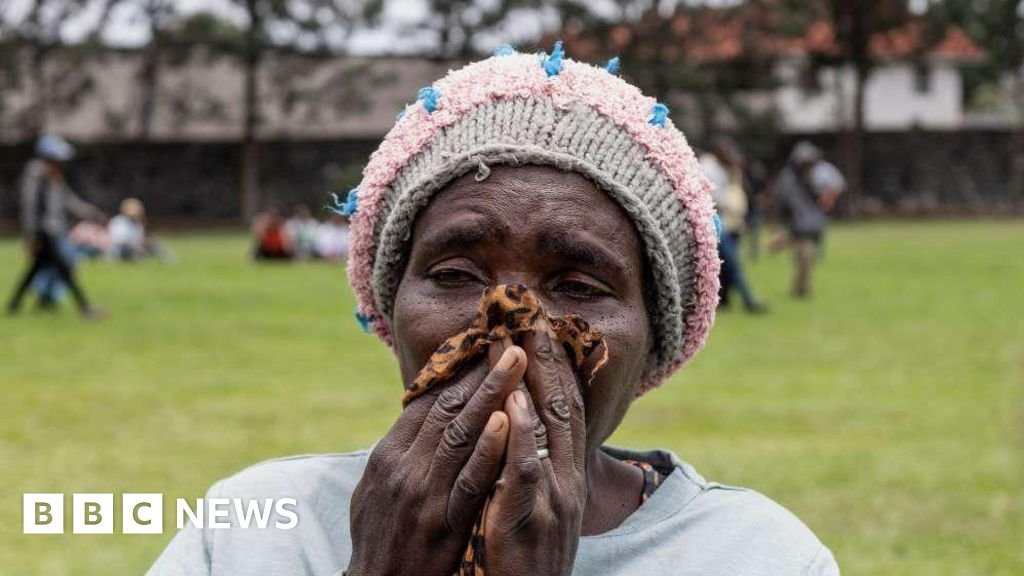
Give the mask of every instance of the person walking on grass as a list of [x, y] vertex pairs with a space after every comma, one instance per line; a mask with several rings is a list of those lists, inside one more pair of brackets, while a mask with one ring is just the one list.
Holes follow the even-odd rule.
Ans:
[[65, 180], [65, 164], [74, 157], [74, 147], [61, 137], [54, 135], [45, 135], [38, 140], [36, 146], [36, 157], [27, 164], [21, 181], [21, 224], [30, 260], [29, 266], [18, 283], [7, 306], [7, 313], [13, 315], [19, 311], [23, 297], [37, 276], [51, 270], [55, 271], [57, 277], [72, 294], [80, 311], [85, 318], [94, 319], [100, 315], [99, 311], [90, 304], [75, 276], [74, 269], [61, 245], [69, 230], [68, 216], [69, 212], [80, 218], [106, 218], [99, 209], [81, 199], [71, 189]]
[[777, 237], [772, 245], [777, 250], [788, 244], [793, 246], [795, 269], [792, 292], [794, 297], [800, 299], [808, 298], [811, 293], [811, 273], [827, 229], [828, 215], [846, 184], [838, 169], [823, 159], [821, 151], [809, 142], [801, 141], [794, 147], [787, 164], [780, 174], [776, 183], [775, 198], [780, 217], [788, 230], [788, 234]]
[[744, 188], [745, 182], [742, 156], [733, 142], [725, 138], [717, 138], [713, 144], [710, 152], [702, 155], [700, 162], [712, 185], [711, 194], [722, 225], [722, 232], [719, 244], [719, 256], [722, 261], [720, 276], [720, 308], [728, 309], [731, 294], [734, 290], [738, 292], [747, 311], [755, 314], [767, 312], [767, 307], [754, 297], [744, 274], [740, 257], [740, 238], [745, 229], [748, 210], [747, 194]]

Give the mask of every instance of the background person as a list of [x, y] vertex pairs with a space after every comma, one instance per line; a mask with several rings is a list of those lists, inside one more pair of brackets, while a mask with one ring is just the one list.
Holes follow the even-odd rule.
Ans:
[[745, 181], [742, 156], [732, 141], [725, 138], [717, 138], [713, 144], [710, 152], [701, 155], [701, 165], [712, 185], [712, 196], [722, 224], [722, 236], [719, 243], [719, 253], [723, 262], [720, 274], [720, 307], [728, 308], [732, 290], [739, 292], [745, 308], [749, 313], [763, 313], [768, 309], [753, 296], [745, 275], [740, 255], [740, 238], [745, 228], [748, 209], [747, 194], [744, 187]]
[[108, 227], [111, 245], [110, 253], [114, 259], [126, 261], [134, 261], [146, 256], [146, 234], [144, 224], [144, 207], [141, 201], [135, 198], [127, 198], [121, 202], [119, 214], [110, 220]]
[[[37, 295], [37, 309], [45, 311], [54, 311], [69, 290], [63, 282], [56, 266], [47, 264], [33, 278], [30, 284], [30, 290]], [[76, 266], [79, 255], [77, 247], [67, 236], [57, 238], [57, 246], [60, 255], [73, 271]]]
[[87, 219], [79, 222], [72, 227], [68, 236], [77, 256], [92, 259], [100, 257], [110, 252], [112, 246], [110, 234], [107, 226], [98, 221]]
[[55, 271], [56, 277], [71, 292], [82, 315], [87, 318], [95, 318], [99, 313], [91, 305], [76, 278], [72, 264], [61, 249], [61, 243], [66, 237], [69, 227], [68, 212], [82, 218], [104, 219], [104, 214], [100, 210], [78, 197], [70, 188], [65, 179], [65, 164], [74, 157], [74, 147], [60, 136], [46, 135], [37, 140], [36, 157], [27, 164], [22, 177], [21, 190], [21, 226], [30, 258], [29, 266], [16, 286], [7, 307], [8, 314], [14, 314], [19, 310], [23, 297], [37, 275], [51, 268]]
[[256, 261], [285, 260], [291, 260], [294, 255], [289, 236], [285, 231], [285, 222], [278, 208], [271, 206], [255, 216], [251, 228], [254, 242], [253, 257]]
[[308, 206], [300, 204], [294, 207], [292, 216], [286, 221], [284, 230], [292, 249], [294, 257], [302, 260], [316, 257], [315, 245], [320, 223], [313, 216]]
[[136, 198], [127, 198], [121, 202], [121, 210], [119, 214], [111, 219], [108, 229], [109, 245], [104, 252], [109, 257], [115, 260], [130, 262], [144, 258], [157, 258], [164, 262], [170, 262], [174, 260], [174, 255], [160, 239], [151, 234], [146, 226], [145, 215], [145, 206]]
[[327, 220], [318, 226], [315, 242], [315, 250], [318, 258], [330, 261], [343, 261], [347, 259], [349, 247], [349, 227], [345, 218], [339, 214], [331, 213]]
[[[835, 165], [827, 161], [818, 149], [817, 158], [810, 171], [810, 182], [818, 196], [821, 208], [827, 213], [831, 212], [834, 208], [838, 199], [847, 187], [846, 179]], [[812, 151], [811, 156], [815, 156]]]
[[108, 227], [109, 246], [105, 252], [109, 258], [119, 261], [132, 262], [146, 258], [156, 258], [164, 262], [170, 262], [174, 261], [174, 255], [164, 244], [161, 240], [150, 233], [147, 225], [144, 204], [136, 198], [127, 198], [121, 202], [119, 215], [112, 219]]
[[812, 286], [811, 276], [819, 248], [824, 238], [828, 222], [827, 212], [833, 207], [838, 196], [845, 186], [845, 181], [834, 166], [824, 165], [821, 151], [810, 142], [802, 141], [794, 146], [786, 165], [780, 173], [775, 184], [775, 201], [779, 215], [788, 231], [788, 236], [777, 237], [772, 246], [779, 249], [788, 243], [794, 251], [794, 273], [792, 293], [795, 298], [802, 299], [810, 297]]

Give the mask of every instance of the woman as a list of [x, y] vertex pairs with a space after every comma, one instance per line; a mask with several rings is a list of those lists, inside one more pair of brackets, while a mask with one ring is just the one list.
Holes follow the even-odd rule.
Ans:
[[744, 307], [749, 313], [758, 314], [767, 312], [767, 306], [755, 299], [744, 274], [742, 261], [740, 257], [740, 238], [745, 229], [749, 206], [745, 189], [742, 156], [732, 140], [722, 137], [715, 140], [710, 152], [701, 157], [701, 165], [712, 186], [711, 194], [722, 223], [722, 232], [719, 243], [719, 255], [722, 261], [722, 267], [720, 272], [719, 309], [728, 309], [731, 293], [734, 289], [740, 294]]
[[636, 398], [660, 384], [700, 349], [712, 322], [718, 290], [715, 234], [708, 185], [683, 137], [666, 118], [667, 110], [606, 70], [563, 59], [558, 45], [550, 56], [508, 52], [458, 70], [420, 93], [370, 160], [361, 183], [341, 209], [352, 216], [351, 280], [359, 300], [357, 317], [395, 350], [404, 382], [411, 382], [441, 342], [469, 326], [485, 286], [522, 283], [540, 297], [549, 315], [579, 314], [605, 335], [611, 358], [588, 387], [579, 384], [561, 347], [542, 332], [491, 345], [488, 355], [447, 384], [413, 400], [373, 451], [280, 460], [258, 465], [214, 486], [211, 497], [295, 498], [299, 522], [293, 530], [183, 530], [153, 568], [152, 574], [407, 574], [449, 576], [456, 570], [487, 496], [485, 574], [837, 574], [831, 554], [798, 519], [758, 493], [708, 482], [667, 451], [633, 452], [603, 446]]
[[29, 266], [19, 281], [7, 305], [7, 313], [12, 316], [19, 311], [23, 297], [39, 275], [43, 275], [43, 308], [53, 307], [51, 286], [55, 290], [57, 280], [72, 293], [82, 317], [92, 320], [102, 318], [103, 312], [91, 305], [77, 279], [72, 261], [68, 259], [68, 212], [80, 218], [104, 219], [102, 211], [83, 200], [73, 192], [66, 179], [66, 165], [75, 155], [75, 148], [62, 137], [50, 134], [40, 137], [35, 145], [36, 157], [26, 165], [21, 182], [21, 222], [30, 260]]

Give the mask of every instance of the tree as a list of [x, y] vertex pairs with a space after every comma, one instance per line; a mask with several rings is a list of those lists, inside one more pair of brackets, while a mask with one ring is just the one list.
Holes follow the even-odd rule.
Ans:
[[435, 57], [445, 59], [450, 58], [469, 59], [478, 53], [476, 42], [482, 35], [499, 33], [513, 12], [539, 8], [542, 4], [542, 0], [495, 0], [491, 1], [469, 0], [427, 0], [427, 17], [413, 27], [428, 30], [436, 36]]
[[718, 7], [668, 1], [618, 0], [614, 10], [596, 12], [591, 4], [574, 0], [560, 0], [557, 4], [563, 25], [555, 37], [564, 39], [569, 55], [595, 62], [617, 57], [621, 64], [622, 73], [648, 94], [669, 105], [676, 120], [693, 140], [708, 142], [719, 132], [755, 135], [746, 148], [760, 156], [767, 156], [778, 118], [772, 111], [756, 111], [739, 95], [773, 88], [775, 84], [772, 74], [774, 54], [766, 48], [773, 33], [771, 9], [764, 0], [752, 0], [742, 5]]
[[255, 216], [261, 201], [259, 185], [257, 130], [259, 115], [258, 70], [263, 53], [264, 39], [264, 12], [265, 8], [260, 0], [244, 0], [249, 21], [244, 36], [244, 62], [245, 66], [244, 85], [244, 113], [240, 172], [241, 200], [241, 210], [243, 219], [248, 222]]
[[853, 0], [829, 0], [829, 11], [841, 57], [852, 66], [854, 73], [853, 121], [848, 132], [848, 139], [846, 147], [846, 169], [851, 197], [855, 197], [862, 192], [863, 174], [863, 157], [865, 129], [865, 87], [870, 75], [877, 63], [871, 47], [872, 37], [907, 23], [911, 16], [909, 4], [906, 0], [887, 0], [868, 2]]
[[148, 26], [150, 38], [148, 43], [143, 50], [143, 62], [139, 73], [141, 92], [138, 114], [139, 136], [142, 140], [148, 140], [151, 136], [159, 89], [159, 78], [169, 26], [174, 21], [177, 12], [175, 0], [123, 0], [127, 3], [135, 5], [138, 13]]
[[1018, 201], [1024, 200], [1024, 3], [1020, 0], [932, 0], [930, 13], [933, 29], [941, 31], [952, 25], [959, 27], [986, 52], [987, 56], [979, 71], [997, 85], [1004, 76], [1011, 79], [1012, 104], [1015, 112], [1014, 128], [1010, 147], [1008, 192], [1011, 199]]
[[243, 33], [244, 91], [244, 107], [240, 171], [241, 201], [241, 215], [249, 221], [260, 207], [258, 130], [260, 121], [260, 88], [258, 80], [262, 61], [267, 50], [285, 48], [308, 52], [331, 50], [337, 51], [356, 26], [373, 20], [380, 12], [382, 5], [381, 0], [233, 0], [247, 15]]
[[852, 117], [849, 122], [844, 122], [844, 166], [848, 181], [850, 196], [855, 197], [862, 192], [863, 172], [863, 154], [865, 134], [865, 88], [879, 60], [871, 44], [874, 39], [894, 29], [907, 25], [914, 17], [908, 0], [880, 0], [868, 2], [856, 0], [778, 0], [781, 18], [788, 20], [787, 27], [801, 37], [815, 22], [826, 22], [833, 32], [832, 42], [814, 47], [809, 55], [814, 68], [821, 66], [848, 66], [853, 72], [853, 91], [850, 108]]
[[[109, 5], [103, 0], [32, 0], [23, 20], [19, 22], [4, 22], [4, 59], [9, 61], [8, 69], [17, 74], [31, 86], [32, 104], [25, 109], [20, 122], [27, 137], [34, 138], [45, 130], [49, 120], [57, 91], [56, 86], [62, 79], [60, 74], [53, 74], [50, 70], [50, 59], [57, 49], [65, 46], [62, 35], [62, 31], [68, 20], [79, 15], [91, 5], [99, 4], [101, 16], [96, 28], [101, 28], [109, 12]], [[88, 49], [95, 38], [88, 34], [88, 41], [81, 46]], [[79, 84], [80, 89], [88, 88], [88, 82]], [[27, 63], [21, 59], [27, 50]]]

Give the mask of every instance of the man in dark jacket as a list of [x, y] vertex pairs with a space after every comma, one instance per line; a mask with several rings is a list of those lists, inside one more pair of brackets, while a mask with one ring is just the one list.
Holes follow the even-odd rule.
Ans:
[[817, 257], [817, 251], [826, 231], [828, 220], [828, 213], [845, 184], [836, 170], [824, 161], [820, 150], [811, 143], [804, 141], [795, 146], [785, 167], [780, 174], [775, 185], [775, 202], [782, 220], [788, 228], [789, 240], [793, 247], [795, 256], [795, 274], [792, 294], [797, 298], [808, 298], [811, 291], [811, 272]]

